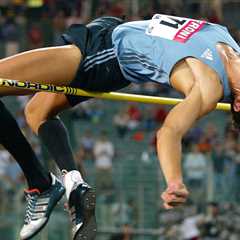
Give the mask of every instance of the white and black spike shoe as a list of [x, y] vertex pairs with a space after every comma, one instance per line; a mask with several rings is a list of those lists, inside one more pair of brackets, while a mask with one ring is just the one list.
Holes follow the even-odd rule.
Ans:
[[33, 237], [40, 232], [42, 228], [46, 225], [53, 210], [56, 205], [65, 193], [65, 189], [60, 181], [51, 173], [52, 184], [48, 190], [44, 192], [40, 193], [39, 189], [26, 190], [25, 193], [27, 204], [25, 215], [24, 224], [20, 232], [20, 239], [23, 240], [29, 239]]
[[64, 183], [66, 188], [66, 192], [68, 201], [68, 209], [70, 217], [72, 224], [72, 230], [73, 240], [95, 240], [97, 232], [97, 227], [95, 214], [96, 196], [94, 189], [90, 187], [87, 183], [83, 182], [82, 179], [79, 182], [79, 172], [74, 171], [67, 173], [64, 177]]

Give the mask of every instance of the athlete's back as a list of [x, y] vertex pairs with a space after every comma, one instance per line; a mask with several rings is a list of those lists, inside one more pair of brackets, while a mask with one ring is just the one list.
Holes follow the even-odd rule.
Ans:
[[152, 81], [170, 85], [169, 79], [173, 68], [177, 62], [188, 57], [193, 57], [198, 59], [209, 66], [218, 73], [224, 87], [224, 97], [230, 96], [230, 90], [226, 73], [223, 64], [216, 48], [217, 43], [221, 42], [229, 45], [240, 53], [240, 48], [230, 35], [225, 27], [203, 21], [185, 18], [157, 14], [150, 20], [146, 21], [128, 22], [117, 27], [114, 31], [112, 37], [116, 53], [124, 76], [130, 81], [135, 82]]

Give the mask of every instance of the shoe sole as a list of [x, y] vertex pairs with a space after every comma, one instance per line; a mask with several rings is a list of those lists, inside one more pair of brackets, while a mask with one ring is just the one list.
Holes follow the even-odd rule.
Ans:
[[47, 218], [45, 223], [32, 235], [27, 238], [20, 238], [20, 240], [29, 240], [37, 235], [47, 224], [50, 218], [51, 214], [54, 209], [65, 193], [65, 189], [60, 196], [59, 194], [59, 196], [56, 202], [56, 203], [51, 210], [49, 215], [48, 218]]
[[84, 222], [83, 226], [76, 232], [74, 237], [73, 240], [95, 240], [97, 233], [97, 226], [95, 214], [96, 198], [96, 194], [94, 190], [93, 189], [89, 189], [84, 195], [83, 198], [84, 214], [84, 218], [83, 222]]

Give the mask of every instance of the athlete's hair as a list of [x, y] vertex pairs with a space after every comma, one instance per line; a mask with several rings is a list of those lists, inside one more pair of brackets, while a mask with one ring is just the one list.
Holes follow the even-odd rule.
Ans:
[[232, 119], [232, 123], [235, 129], [239, 131], [240, 131], [240, 112], [236, 112], [234, 109], [233, 105], [234, 101], [234, 96], [232, 96], [231, 99], [231, 107]]

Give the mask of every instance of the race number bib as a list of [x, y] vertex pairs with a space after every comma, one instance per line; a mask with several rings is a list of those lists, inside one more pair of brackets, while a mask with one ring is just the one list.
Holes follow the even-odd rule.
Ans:
[[159, 14], [155, 14], [152, 19], [146, 31], [146, 34], [163, 38], [165, 39], [172, 40], [179, 42], [184, 43], [202, 28], [206, 23], [206, 21], [197, 20], [186, 18], [172, 16]]

